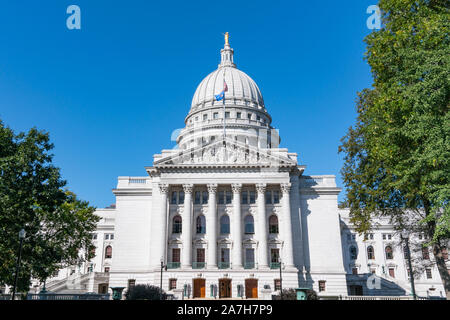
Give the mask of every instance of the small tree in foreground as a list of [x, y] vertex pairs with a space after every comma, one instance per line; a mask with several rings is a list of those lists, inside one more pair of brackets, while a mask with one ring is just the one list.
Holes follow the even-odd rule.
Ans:
[[[125, 294], [125, 299], [128, 300], [161, 300], [161, 289], [158, 287], [152, 285], [144, 284], [138, 284], [128, 289]], [[162, 299], [165, 300], [166, 296], [166, 294], [163, 289], [162, 292]]]

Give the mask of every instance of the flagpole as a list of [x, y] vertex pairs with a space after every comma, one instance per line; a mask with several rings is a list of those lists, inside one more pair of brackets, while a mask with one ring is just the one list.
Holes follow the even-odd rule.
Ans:
[[[226, 138], [226, 117], [225, 100], [225, 89], [224, 87], [223, 104], [223, 142], [224, 146], [226, 146], [225, 140]], [[225, 68], [224, 66], [223, 75], [223, 80], [224, 84], [226, 83], [225, 80]]]

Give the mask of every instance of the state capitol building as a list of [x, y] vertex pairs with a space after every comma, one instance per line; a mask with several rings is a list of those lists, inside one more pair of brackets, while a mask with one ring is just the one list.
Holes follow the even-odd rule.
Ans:
[[[349, 221], [348, 209], [338, 209], [338, 195], [342, 190], [336, 186], [335, 175], [305, 175], [306, 166], [299, 163], [297, 153], [279, 147], [280, 140], [258, 86], [247, 74], [237, 68], [233, 58], [234, 53], [226, 36], [224, 48], [220, 51], [221, 59], [217, 69], [203, 79], [195, 91], [190, 109], [185, 119], [185, 128], [177, 135], [177, 149], [164, 150], [153, 156], [153, 165], [145, 168], [146, 174], [141, 177], [118, 177], [117, 187], [113, 191], [116, 198], [115, 205], [95, 211], [102, 218], [93, 237], [96, 248], [96, 258], [82, 265], [64, 269], [46, 282], [47, 290], [55, 292], [111, 292], [111, 287], [128, 287], [138, 284], [160, 285], [161, 263], [168, 268], [162, 272], [162, 288], [177, 299], [200, 298], [247, 298], [270, 299], [282, 288], [312, 288], [321, 296], [349, 296], [353, 295], [400, 296], [410, 295], [407, 264], [399, 238], [387, 221], [379, 221], [379, 227], [366, 235], [358, 235]], [[436, 265], [430, 264], [416, 284], [418, 296], [446, 296]], [[376, 275], [378, 286], [368, 286], [368, 277]]]

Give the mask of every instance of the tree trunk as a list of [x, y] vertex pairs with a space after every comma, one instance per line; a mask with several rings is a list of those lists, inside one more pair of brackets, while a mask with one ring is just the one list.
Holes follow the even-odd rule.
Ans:
[[436, 260], [436, 264], [438, 268], [440, 276], [442, 280], [445, 289], [447, 300], [450, 300], [450, 275], [449, 270], [447, 270], [446, 262], [445, 261], [442, 250], [444, 248], [438, 243], [437, 243], [433, 245], [433, 253]]
[[[437, 267], [445, 290], [447, 300], [450, 300], [450, 272], [447, 268], [445, 260], [443, 256], [443, 247], [439, 242], [433, 243], [433, 254], [435, 258]], [[429, 239], [433, 239], [434, 234], [436, 225], [434, 220], [427, 222], [427, 232]], [[428, 217], [430, 213], [430, 208], [431, 206], [429, 200], [424, 200], [423, 203], [424, 203], [425, 215]]]

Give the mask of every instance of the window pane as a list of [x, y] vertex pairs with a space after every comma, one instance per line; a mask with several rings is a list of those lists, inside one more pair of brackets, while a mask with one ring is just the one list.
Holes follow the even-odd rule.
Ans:
[[226, 204], [230, 204], [232, 201], [232, 193], [231, 191], [227, 191], [226, 194]]
[[249, 193], [250, 199], [250, 204], [254, 204], [255, 202], [255, 193], [254, 191], [250, 191]]
[[181, 191], [179, 193], [179, 204], [184, 204], [184, 193], [185, 192]]
[[248, 248], [247, 250], [246, 248], [245, 257], [246, 255], [245, 260], [248, 263], [253, 263], [255, 261], [254, 258], [254, 249]]
[[208, 192], [206, 191], [205, 190], [202, 194], [202, 204], [207, 204], [208, 202]]
[[223, 191], [219, 191], [218, 194], [218, 204], [224, 204], [224, 193]]
[[197, 249], [197, 262], [205, 262], [205, 250], [203, 249]]
[[265, 198], [266, 198], [265, 200], [266, 204], [270, 204], [272, 203], [271, 194], [273, 194], [269, 191], [266, 191]]
[[193, 203], [197, 204], [200, 204], [201, 196], [201, 195], [200, 191], [196, 191], [195, 194], [195, 202]]
[[172, 192], [171, 203], [172, 204], [176, 204], [177, 202], [177, 192]]
[[180, 250], [179, 248], [176, 248], [172, 249], [172, 262], [174, 262], [179, 263], [180, 261]]
[[278, 204], [279, 202], [279, 191], [275, 190], [274, 192], [273, 190], [273, 202], [274, 204]]
[[247, 191], [243, 191], [242, 194], [242, 204], [247, 204], [248, 202], [248, 198], [247, 200], [248, 196]]

